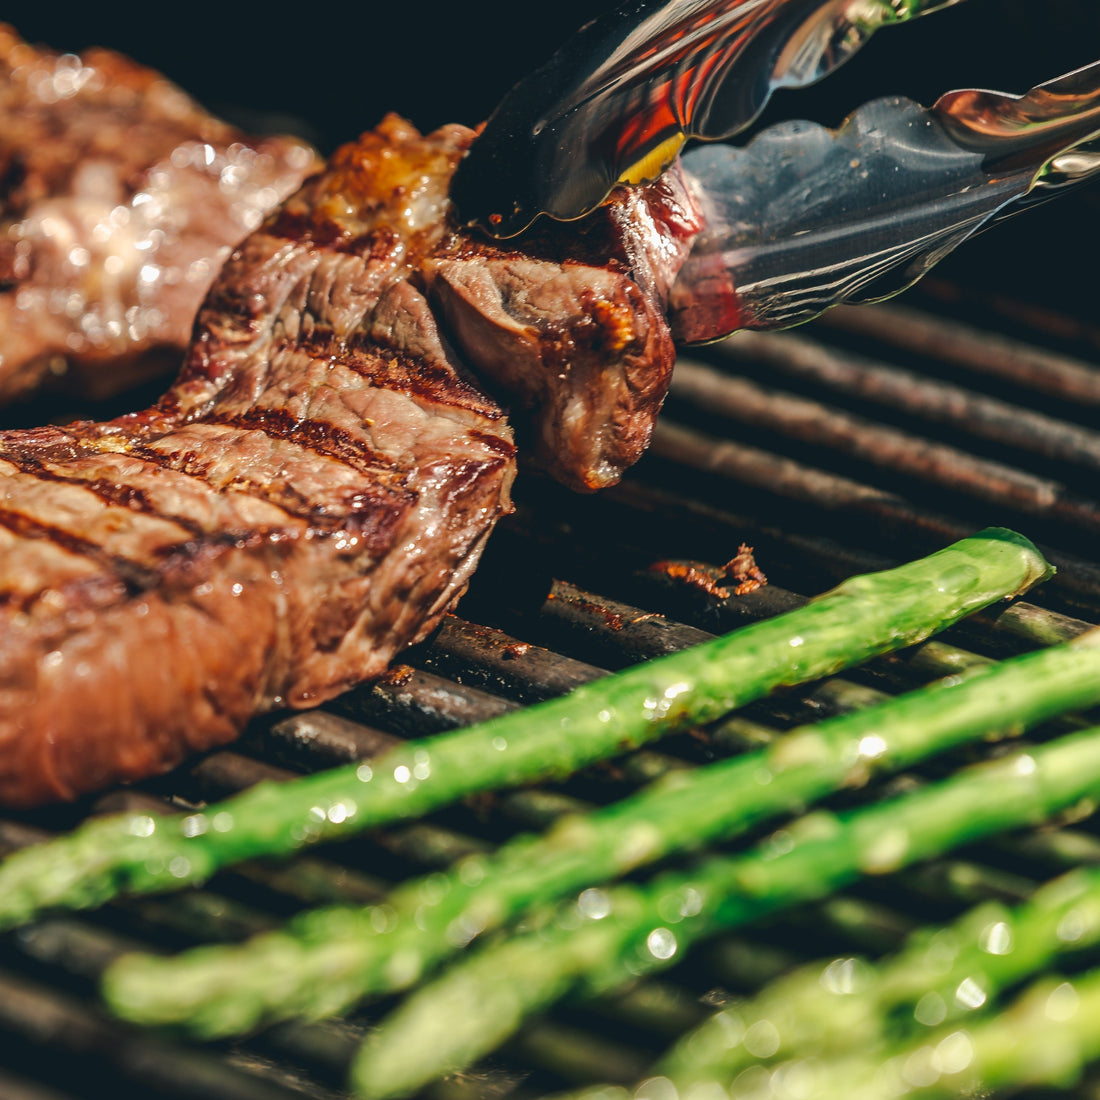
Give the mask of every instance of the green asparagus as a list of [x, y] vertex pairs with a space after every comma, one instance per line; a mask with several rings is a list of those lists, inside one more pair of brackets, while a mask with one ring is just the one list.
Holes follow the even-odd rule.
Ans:
[[[1069, 1088], [1078, 1081], [1088, 1063], [1100, 1057], [1100, 1029], [1095, 1025], [1100, 1013], [1100, 969], [1069, 981], [1052, 974], [1038, 980], [1000, 1014], [967, 1026], [941, 1028], [913, 1043], [892, 1045], [834, 1060], [788, 1062], [770, 1070], [760, 1066], [740, 1076], [737, 1095], [747, 1100], [798, 1100], [810, 1095], [816, 1100], [879, 1100], [886, 1095], [895, 1100], [946, 1100], [950, 1097], [986, 1096], [994, 1090], [1040, 1085]], [[700, 1095], [716, 1095], [711, 1088]]]
[[809, 814], [742, 856], [712, 859], [693, 871], [665, 873], [648, 885], [589, 890], [540, 927], [475, 952], [411, 996], [371, 1036], [353, 1063], [352, 1083], [362, 1096], [400, 1096], [441, 1074], [462, 1067], [497, 1046], [529, 1015], [570, 994], [589, 996], [618, 987], [638, 975], [666, 966], [702, 937], [751, 921], [785, 906], [823, 896], [865, 874], [886, 873], [984, 836], [1041, 821], [1100, 792], [1100, 727], [1092, 727], [1040, 747], [986, 763], [916, 792], [838, 817], [822, 812]]
[[1012, 908], [995, 902], [980, 905], [946, 928], [921, 929], [894, 957], [873, 966], [855, 957], [808, 965], [772, 983], [756, 998], [729, 1006], [680, 1040], [656, 1066], [656, 1072], [671, 1079], [681, 1092], [706, 1081], [731, 1081], [763, 1055], [771, 1062], [817, 1054], [831, 1059], [886, 1042], [896, 1042], [938, 1025], [964, 1021], [991, 1004], [1008, 988], [1039, 973], [1062, 954], [1085, 950], [1100, 943], [1100, 869], [1073, 871], [1041, 887], [1025, 904]]
[[[1079, 1081], [1087, 1065], [1100, 1057], [1100, 969], [1069, 980], [1052, 974], [1044, 975], [1000, 1013], [960, 1025], [929, 1028], [919, 1038], [883, 1043], [857, 1033], [846, 1051], [838, 1057], [799, 1056], [744, 1068], [735, 1076], [696, 1081], [684, 1093], [682, 1083], [658, 1072], [635, 1090], [613, 1085], [591, 1086], [568, 1094], [568, 1100], [637, 1100], [642, 1097], [690, 1096], [696, 1100], [727, 1100], [731, 1094], [742, 1100], [870, 1100], [948, 1100], [953, 1097], [985, 1097], [1001, 1089], [1017, 1090], [1041, 1084], [1067, 1090]], [[762, 1027], [752, 1041], [771, 1047], [775, 1038]]]
[[618, 876], [673, 852], [691, 849], [785, 811], [793, 812], [837, 789], [866, 782], [873, 773], [903, 768], [929, 755], [985, 735], [1019, 731], [1063, 711], [1100, 703], [1100, 632], [1094, 631], [1073, 642], [981, 668], [862, 710], [793, 731], [768, 748], [667, 779], [604, 810], [565, 818], [544, 836], [523, 836], [489, 856], [475, 855], [461, 861], [452, 872], [414, 880], [369, 909], [342, 907], [312, 910], [283, 930], [266, 934], [243, 946], [205, 946], [173, 960], [133, 954], [114, 966], [105, 977], [104, 994], [117, 1013], [143, 1023], [182, 1023], [202, 1035], [225, 1035], [249, 1029], [262, 1022], [299, 1015], [316, 1016], [339, 1012], [367, 995], [405, 988], [477, 935], [506, 923], [525, 909]]
[[421, 814], [479, 791], [560, 776], [673, 731], [713, 719], [780, 686], [806, 681], [920, 640], [974, 610], [1023, 591], [1050, 574], [1050, 567], [1025, 538], [1002, 529], [989, 529], [923, 559], [887, 572], [852, 578], [805, 607], [753, 625], [702, 646], [641, 665], [553, 700], [467, 729], [405, 744], [371, 762], [340, 768], [285, 784], [262, 783], [235, 797], [184, 817], [135, 813], [90, 822], [66, 836], [13, 855], [0, 866], [0, 928], [12, 927], [46, 906], [91, 907], [123, 891], [153, 892], [203, 881], [221, 867], [255, 856], [285, 856], [311, 844]]

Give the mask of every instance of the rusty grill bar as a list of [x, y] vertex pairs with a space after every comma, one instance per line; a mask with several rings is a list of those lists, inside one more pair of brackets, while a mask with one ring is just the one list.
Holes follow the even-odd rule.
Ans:
[[[398, 739], [462, 725], [557, 694], [612, 670], [786, 609], [851, 574], [922, 553], [989, 522], [1013, 526], [1033, 538], [1060, 569], [1030, 602], [972, 620], [938, 641], [832, 680], [778, 695], [703, 734], [676, 737], [555, 786], [503, 793], [277, 865], [253, 863], [219, 875], [201, 891], [118, 902], [94, 913], [51, 917], [0, 939], [0, 1094], [20, 1100], [72, 1100], [94, 1096], [227, 1100], [342, 1097], [343, 1071], [357, 1041], [389, 1004], [370, 1005], [346, 1020], [282, 1026], [234, 1044], [195, 1045], [122, 1027], [98, 1009], [93, 983], [104, 965], [129, 945], [170, 951], [204, 939], [234, 939], [272, 926], [305, 906], [336, 901], [371, 902], [394, 883], [590, 804], [609, 801], [668, 771], [741, 750], [765, 732], [862, 704], [872, 691], [898, 691], [933, 678], [950, 644], [995, 657], [1073, 635], [1100, 619], [1100, 503], [1098, 497], [1100, 375], [1087, 325], [1044, 309], [1016, 310], [1032, 336], [1011, 338], [947, 316], [953, 292], [935, 284], [919, 303], [839, 312], [796, 335], [744, 336], [684, 358], [652, 452], [623, 486], [597, 499], [579, 498], [524, 476], [517, 514], [495, 536], [460, 611], [388, 676], [317, 711], [257, 722], [235, 750], [217, 752], [163, 779], [83, 805], [0, 820], [0, 848], [10, 850], [72, 826], [85, 815], [139, 805], [188, 807], [265, 779], [372, 756]], [[978, 898], [1016, 899], [1074, 863], [1100, 863], [1099, 820], [1086, 816], [1073, 823], [989, 842], [709, 943], [667, 974], [594, 1004], [566, 1006], [536, 1022], [487, 1064], [427, 1091], [432, 1100], [525, 1100], [587, 1081], [639, 1079], [655, 1055], [724, 996], [749, 990], [800, 961], [830, 952], [883, 953], [922, 921], [947, 919]], [[721, 567], [743, 542], [751, 544], [771, 584], [745, 596], [721, 595]], [[913, 774], [889, 781], [859, 799], [922, 780]], [[1100, 1095], [1100, 1079], [1081, 1085], [1079, 1097]]]

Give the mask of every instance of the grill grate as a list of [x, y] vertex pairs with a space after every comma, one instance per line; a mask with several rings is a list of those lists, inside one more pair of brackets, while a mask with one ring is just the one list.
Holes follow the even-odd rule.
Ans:
[[[1089, 427], [1100, 398], [1100, 372], [1089, 365], [1087, 339], [1068, 352], [1064, 335], [1086, 331], [1043, 310], [1029, 342], [961, 325], [945, 313], [950, 291], [935, 285], [923, 305], [840, 311], [800, 335], [746, 336], [684, 360], [652, 452], [626, 484], [594, 500], [523, 477], [517, 515], [495, 535], [461, 612], [382, 680], [317, 711], [258, 722], [234, 750], [217, 752], [168, 777], [79, 806], [0, 819], [0, 847], [9, 850], [71, 826], [87, 814], [145, 805], [189, 807], [264, 779], [371, 756], [399, 738], [448, 729], [562, 692], [597, 675], [778, 612], [852, 574], [923, 553], [989, 522], [1016, 527], [1039, 542], [1060, 573], [1029, 602], [978, 617], [938, 641], [837, 678], [760, 702], [704, 736], [679, 736], [554, 786], [504, 793], [276, 865], [249, 863], [185, 895], [118, 902], [95, 913], [47, 918], [0, 941], [0, 1094], [22, 1100], [71, 1100], [93, 1096], [226, 1100], [339, 1097], [349, 1054], [388, 1001], [343, 1020], [282, 1026], [238, 1043], [200, 1046], [132, 1031], [102, 1014], [94, 998], [95, 975], [126, 946], [173, 950], [206, 939], [235, 939], [273, 925], [309, 904], [375, 901], [392, 883], [550, 822], [565, 811], [612, 800], [661, 774], [741, 749], [765, 732], [862, 704], [873, 691], [898, 691], [941, 675], [952, 644], [994, 657], [1073, 635], [1100, 618], [1100, 569], [1093, 548], [1100, 518], [1094, 487], [1100, 435]], [[978, 898], [1016, 900], [1069, 865], [1100, 862], [1099, 821], [1088, 819], [1001, 839], [855, 889], [704, 947], [663, 976], [592, 1004], [568, 1006], [532, 1024], [489, 1063], [430, 1089], [431, 1100], [524, 1100], [588, 1080], [636, 1080], [659, 1051], [725, 996], [751, 989], [800, 961], [829, 952], [883, 953], [920, 922], [947, 919]], [[743, 541], [752, 545], [772, 584], [745, 596], [721, 596], [709, 584]], [[923, 781], [911, 774], [848, 800]], [[1086, 1081], [1079, 1095], [1096, 1095], [1100, 1085]], [[670, 565], [694, 562], [694, 575]]]

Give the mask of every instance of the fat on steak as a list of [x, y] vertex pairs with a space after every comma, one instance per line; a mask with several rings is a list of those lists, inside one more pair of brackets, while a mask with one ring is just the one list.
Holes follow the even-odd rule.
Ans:
[[32, 47], [0, 23], [0, 402], [25, 394], [58, 373], [69, 372], [65, 385], [99, 398], [117, 392], [144, 375], [178, 368], [198, 306], [229, 250], [321, 165], [310, 147], [293, 137], [253, 138], [212, 117], [162, 76], [108, 50], [89, 50], [80, 57]]
[[[495, 521], [508, 510], [516, 454], [505, 412], [474, 380], [468, 365], [486, 366], [486, 331], [528, 350], [520, 372], [542, 372], [568, 394], [579, 414], [557, 424], [565, 440], [556, 473], [571, 484], [598, 484], [648, 430], [628, 420], [652, 420], [673, 357], [659, 303], [691, 220], [673, 215], [673, 191], [619, 197], [601, 224], [550, 227], [524, 251], [472, 239], [449, 228], [447, 183], [473, 132], [454, 125], [425, 137], [393, 115], [345, 149], [232, 253], [199, 312], [181, 376], [157, 406], [116, 420], [0, 433], [0, 803], [26, 807], [168, 770], [188, 754], [230, 741], [256, 712], [316, 704], [382, 671], [397, 651], [429, 633], [462, 592]], [[568, 437], [587, 418], [597, 425], [603, 448], [575, 447]], [[585, 363], [579, 389], [570, 357], [574, 348]], [[495, 371], [502, 392], [517, 384]]]

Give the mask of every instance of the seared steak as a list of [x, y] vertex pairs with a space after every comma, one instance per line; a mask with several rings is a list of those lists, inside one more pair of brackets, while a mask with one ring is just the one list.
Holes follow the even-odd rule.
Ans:
[[422, 268], [432, 298], [476, 370], [511, 397], [533, 428], [523, 440], [527, 454], [559, 480], [577, 490], [592, 491], [614, 484], [648, 447], [654, 420], [666, 393], [674, 360], [671, 338], [662, 318], [669, 289], [702, 223], [677, 168], [644, 189], [619, 189], [613, 202], [569, 227], [547, 221], [509, 244], [517, 252], [457, 237]]
[[[661, 236], [689, 236], [663, 196], [648, 205], [619, 197], [624, 209], [590, 233], [612, 260], [565, 259], [571, 239], [580, 255], [597, 247], [569, 226], [546, 230], [561, 256], [540, 258], [551, 246], [535, 241], [528, 255], [467, 239], [448, 229], [447, 182], [473, 132], [452, 126], [424, 138], [395, 117], [339, 153], [232, 255], [203, 303], [181, 377], [156, 407], [109, 422], [0, 433], [0, 802], [25, 806], [165, 770], [191, 752], [231, 740], [251, 715], [273, 707], [313, 705], [382, 670], [397, 651], [430, 631], [463, 590], [493, 523], [508, 507], [515, 452], [502, 408], [478, 389], [462, 362], [487, 360], [476, 304], [494, 298], [486, 283], [452, 309], [474, 260], [494, 274], [508, 322], [496, 310], [483, 325], [505, 327], [533, 349], [553, 348], [553, 378], [573, 389], [570, 347], [580, 347], [589, 395], [572, 393], [580, 417], [610, 418], [602, 453], [566, 454], [562, 477], [583, 485], [607, 479], [605, 452], [620, 456], [618, 419], [653, 416], [671, 363], [668, 335], [654, 300], [675, 265]], [[442, 333], [430, 307], [435, 296], [457, 317], [452, 334]], [[523, 365], [542, 371], [551, 356], [535, 352]], [[525, 291], [534, 321], [517, 321]], [[649, 431], [625, 424], [633, 440]], [[646, 292], [625, 271], [634, 266]]]
[[0, 24], [0, 401], [30, 391], [46, 376], [73, 366], [79, 383], [95, 397], [118, 391], [143, 372], [179, 366], [198, 306], [227, 253], [320, 164], [305, 143], [289, 138], [252, 139], [212, 117], [163, 77], [107, 50], [91, 50], [80, 57], [33, 48]]

